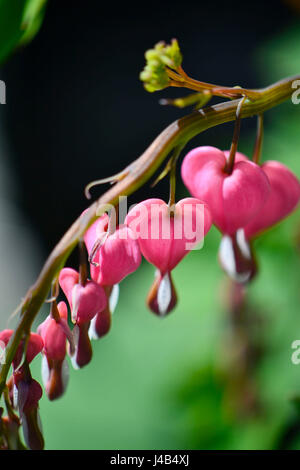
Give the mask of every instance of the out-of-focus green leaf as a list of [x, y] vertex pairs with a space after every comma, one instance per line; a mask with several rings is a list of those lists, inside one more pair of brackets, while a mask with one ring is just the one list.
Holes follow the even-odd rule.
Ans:
[[24, 45], [31, 41], [35, 35], [36, 35], [40, 28], [44, 17], [47, 0], [31, 0], [27, 2], [25, 8], [21, 26], [24, 31], [24, 33], [21, 39], [20, 44]]
[[46, 3], [47, 0], [0, 0], [0, 62], [1, 64], [18, 45], [28, 43], [38, 31], [41, 25], [43, 19]]

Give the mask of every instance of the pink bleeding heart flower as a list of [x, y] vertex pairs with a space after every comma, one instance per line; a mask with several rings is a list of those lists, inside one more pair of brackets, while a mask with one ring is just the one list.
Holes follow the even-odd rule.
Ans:
[[277, 161], [266, 161], [261, 167], [269, 180], [271, 189], [269, 197], [257, 215], [246, 225], [245, 230], [246, 237], [250, 239], [258, 235], [265, 230], [283, 219], [295, 209], [299, 202], [300, 198], [300, 183], [296, 176], [284, 165]]
[[[43, 341], [40, 335], [35, 333], [31, 333], [27, 344], [26, 355], [26, 360], [29, 364], [33, 360], [35, 356], [41, 352], [43, 348]], [[22, 360], [24, 347], [24, 341], [21, 341], [18, 348], [13, 360], [13, 364], [14, 370], [18, 368]], [[10, 329], [6, 329], [0, 332], [0, 345], [2, 341], [6, 348], [12, 335], [14, 331]]]
[[90, 270], [92, 279], [99, 284], [103, 286], [111, 286], [117, 284], [128, 275], [134, 272], [139, 266], [141, 262], [141, 257], [139, 245], [130, 229], [125, 226], [120, 226], [111, 234], [107, 233], [108, 228], [109, 218], [107, 214], [104, 214], [88, 229], [84, 237], [85, 242], [89, 255], [95, 250]]
[[256, 164], [248, 160], [244, 155], [237, 153], [232, 173], [229, 174], [225, 172], [225, 167], [229, 152], [225, 152], [213, 147], [206, 146], [196, 148], [189, 152], [184, 159], [181, 169], [182, 179], [192, 195], [201, 199], [208, 204], [212, 214], [215, 225], [219, 228], [222, 233], [229, 235], [234, 235], [238, 229], [244, 228], [259, 212], [269, 197], [270, 191], [270, 183], [264, 171]]
[[170, 210], [169, 206], [161, 199], [149, 199], [138, 204], [128, 213], [125, 222], [133, 231], [139, 243], [141, 251], [145, 258], [159, 270], [148, 298], [148, 304], [152, 311], [161, 315], [168, 313], [176, 305], [176, 294], [171, 278], [170, 273], [190, 250], [202, 241], [212, 224], [212, 217], [206, 204], [196, 198], [187, 198], [180, 201]]
[[93, 281], [88, 280], [84, 286], [79, 284], [79, 273], [71, 268], [63, 268], [60, 273], [59, 278], [59, 283], [67, 298], [72, 312], [72, 319], [76, 323], [73, 329], [74, 347], [74, 351], [70, 351], [71, 361], [75, 369], [82, 367], [90, 362], [92, 357], [92, 349], [88, 332], [91, 320], [100, 312], [104, 310], [107, 304], [107, 300], [105, 292], [102, 286]]
[[33, 450], [42, 450], [44, 447], [44, 441], [42, 433], [38, 407], [39, 409], [39, 401], [42, 396], [42, 389], [39, 383], [31, 377], [29, 369], [30, 368], [22, 367], [14, 372], [13, 377], [16, 400], [16, 407], [18, 408], [22, 424], [25, 442], [28, 447]]
[[[44, 446], [44, 442], [40, 426], [40, 422], [38, 414], [38, 402], [42, 395], [42, 390], [38, 382], [32, 379], [29, 367], [30, 362], [42, 351], [44, 345], [43, 340], [39, 334], [34, 333], [30, 333], [26, 348], [25, 359], [21, 366], [25, 345], [23, 340], [20, 343], [13, 360], [13, 374], [8, 384], [10, 393], [10, 397], [14, 407], [19, 409], [20, 416], [22, 423], [24, 436], [26, 444], [32, 449], [41, 450]], [[0, 332], [0, 342], [7, 346], [14, 331], [7, 329]]]
[[49, 315], [43, 323], [38, 328], [38, 332], [41, 336], [44, 342], [42, 365], [42, 376], [44, 385], [49, 399], [52, 400], [59, 398], [64, 392], [68, 383], [69, 373], [68, 364], [66, 358], [66, 341], [68, 338], [72, 353], [74, 349], [73, 338], [67, 322], [68, 316], [68, 310], [65, 302], [60, 302], [56, 308], [56, 315], [58, 318]]
[[63, 268], [60, 273], [59, 278], [59, 283], [68, 300], [72, 313], [72, 321], [78, 325], [88, 322], [99, 312], [103, 310], [107, 303], [106, 295], [104, 290], [100, 285], [93, 281], [88, 280], [84, 286], [79, 283], [79, 273], [71, 268]]

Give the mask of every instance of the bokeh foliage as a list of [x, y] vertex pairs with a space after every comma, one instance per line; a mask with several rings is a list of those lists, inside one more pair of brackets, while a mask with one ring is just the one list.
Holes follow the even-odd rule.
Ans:
[[0, 63], [2, 63], [11, 53], [17, 47], [25, 44], [31, 40], [40, 28], [44, 15], [46, 0], [0, 0]]

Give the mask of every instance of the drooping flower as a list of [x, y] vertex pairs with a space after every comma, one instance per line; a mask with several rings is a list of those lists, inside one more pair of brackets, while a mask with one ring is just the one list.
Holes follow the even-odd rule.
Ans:
[[[26, 360], [29, 364], [33, 360], [35, 356], [41, 352], [43, 348], [43, 341], [40, 335], [35, 333], [31, 332], [29, 338], [26, 348]], [[24, 341], [21, 341], [15, 354], [14, 358], [12, 362], [14, 370], [19, 367], [23, 357]], [[7, 346], [12, 335], [14, 331], [11, 329], [6, 329], [0, 332], [0, 342], [4, 343], [5, 346]]]
[[[108, 233], [109, 216], [104, 214], [87, 230], [84, 239], [90, 257], [96, 246], [95, 252], [91, 266], [91, 276], [94, 281], [103, 286], [112, 286], [119, 283], [128, 275], [134, 272], [139, 266], [141, 262], [141, 255], [139, 245], [130, 229], [125, 226], [120, 226], [111, 234]], [[97, 250], [97, 243], [100, 244]]]
[[59, 278], [59, 283], [68, 300], [71, 310], [72, 321], [78, 325], [85, 323], [91, 320], [97, 313], [105, 308], [107, 301], [104, 290], [100, 285], [93, 281], [88, 280], [84, 286], [79, 283], [79, 273], [75, 270], [71, 268], [63, 268], [60, 273]]
[[107, 304], [107, 300], [105, 292], [102, 286], [93, 281], [87, 280], [84, 286], [79, 283], [79, 273], [71, 268], [63, 268], [60, 273], [59, 278], [59, 283], [68, 300], [71, 310], [72, 319], [75, 324], [73, 331], [74, 342], [75, 346], [74, 351], [71, 355], [72, 363], [75, 368], [82, 367], [91, 361], [92, 355], [92, 349], [88, 333], [90, 322], [98, 313], [103, 311]]
[[92, 279], [96, 282], [104, 287], [107, 297], [107, 306], [92, 319], [89, 332], [90, 339], [98, 339], [108, 333], [111, 325], [111, 316], [118, 300], [119, 288], [118, 284], [128, 275], [134, 272], [139, 266], [141, 262], [141, 255], [139, 245], [130, 229], [125, 225], [117, 227], [113, 233], [109, 233], [109, 218], [108, 214], [104, 214], [87, 230], [84, 239], [91, 260], [90, 269]]
[[172, 209], [162, 199], [149, 199], [140, 203], [130, 210], [125, 220], [126, 224], [131, 228], [139, 242], [141, 251], [145, 258], [159, 270], [148, 298], [148, 305], [155, 314], [164, 315], [170, 311], [176, 304], [176, 293], [171, 278], [171, 272], [189, 251], [202, 241], [204, 237], [211, 227], [212, 219], [210, 212], [206, 204], [196, 198], [187, 198], [178, 202]]
[[218, 227], [223, 234], [234, 235], [238, 229], [243, 229], [258, 213], [262, 208], [269, 196], [270, 192], [270, 184], [268, 178], [263, 170], [256, 164], [250, 161], [243, 155], [239, 153], [236, 154], [233, 170], [231, 174], [226, 173], [225, 168], [229, 152], [223, 152], [215, 147], [203, 146], [194, 149], [188, 153], [184, 159], [181, 169], [182, 178], [186, 186], [194, 197], [201, 199], [208, 204], [212, 214], [214, 224]]
[[73, 337], [67, 323], [68, 315], [68, 310], [65, 302], [60, 302], [56, 308], [56, 314], [58, 318], [49, 315], [45, 320], [38, 328], [38, 332], [41, 336], [44, 342], [42, 365], [42, 376], [44, 385], [49, 399], [52, 400], [59, 398], [65, 391], [69, 377], [69, 373], [68, 364], [66, 358], [66, 340], [68, 339], [71, 345], [71, 349], [73, 350]]
[[[22, 340], [13, 359], [13, 374], [10, 382], [10, 396], [13, 404], [19, 411], [23, 428], [23, 432], [26, 444], [30, 449], [39, 450], [44, 448], [44, 442], [41, 430], [38, 409], [38, 403], [42, 395], [42, 390], [38, 382], [32, 378], [29, 367], [30, 362], [34, 359], [34, 357], [42, 351], [44, 345], [43, 340], [39, 334], [34, 333], [30, 333], [27, 344]], [[7, 346], [14, 330], [3, 330], [0, 334], [0, 340]], [[26, 351], [24, 362], [22, 362], [25, 345]]]
[[15, 371], [13, 375], [14, 381], [14, 387], [17, 392], [15, 401], [16, 401], [15, 405], [18, 408], [22, 424], [24, 437], [26, 444], [31, 450], [42, 450], [44, 446], [44, 441], [41, 428], [41, 425], [38, 408], [39, 408], [38, 403], [42, 396], [42, 389], [39, 383], [32, 378], [28, 367], [21, 367]]
[[196, 148], [187, 154], [183, 162], [181, 170], [183, 181], [193, 196], [203, 199], [208, 205], [211, 211], [214, 223], [223, 234], [219, 250], [219, 258], [221, 265], [228, 275], [236, 281], [243, 283], [248, 281], [254, 276], [257, 268], [252, 248], [246, 239], [244, 229], [259, 213], [270, 196], [270, 182], [264, 171], [256, 164], [248, 160], [246, 156], [238, 152], [236, 154], [233, 169], [229, 175], [226, 171], [226, 164], [230, 151], [222, 151], [213, 147], [206, 146]]

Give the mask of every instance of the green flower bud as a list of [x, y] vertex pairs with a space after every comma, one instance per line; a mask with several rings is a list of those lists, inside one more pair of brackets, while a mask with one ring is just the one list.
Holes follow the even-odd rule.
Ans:
[[182, 57], [177, 40], [173, 39], [170, 45], [166, 45], [164, 42], [160, 42], [155, 45], [153, 49], [150, 49], [145, 53], [146, 65], [139, 78], [144, 82], [144, 86], [146, 90], [151, 92], [163, 89], [169, 86], [170, 82], [166, 69], [166, 67], [176, 70], [181, 65]]

